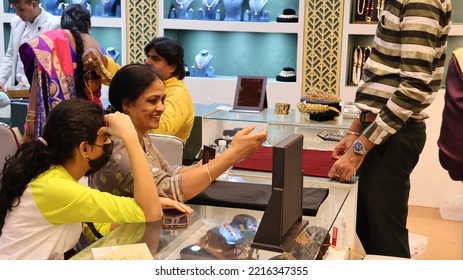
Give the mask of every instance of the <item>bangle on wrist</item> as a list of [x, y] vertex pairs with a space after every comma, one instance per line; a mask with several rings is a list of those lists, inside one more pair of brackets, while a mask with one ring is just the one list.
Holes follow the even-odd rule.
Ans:
[[208, 177], [211, 183], [213, 182], [213, 180], [211, 176], [209, 168], [207, 162], [205, 165]]
[[346, 135], [350, 134], [351, 135], [359, 136], [359, 133], [351, 131], [347, 131], [346, 134]]

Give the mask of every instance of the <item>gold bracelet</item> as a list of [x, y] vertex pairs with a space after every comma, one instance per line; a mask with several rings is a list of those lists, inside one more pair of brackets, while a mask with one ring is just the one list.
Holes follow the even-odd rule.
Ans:
[[348, 134], [357, 136], [360, 134], [352, 131], [347, 131], [346, 134]]
[[213, 179], [212, 179], [208, 165], [209, 164], [205, 164], [206, 169], [208, 177], [211, 183], [213, 182]]

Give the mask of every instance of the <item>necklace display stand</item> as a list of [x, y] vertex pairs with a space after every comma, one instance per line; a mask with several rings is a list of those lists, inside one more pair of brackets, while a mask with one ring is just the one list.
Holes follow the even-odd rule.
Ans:
[[176, 16], [176, 18], [183, 19], [190, 19], [190, 13], [195, 11], [192, 10], [192, 12], [190, 8], [191, 3], [195, 0], [175, 0]]
[[216, 20], [216, 8], [220, 1], [221, 0], [204, 0], [202, 1], [203, 5], [204, 16], [203, 19], [206, 20]]
[[190, 74], [191, 76], [200, 77], [212, 77], [214, 74], [214, 69], [210, 64], [211, 61], [213, 57], [214, 56], [210, 54], [208, 50], [202, 50], [200, 53], [195, 56], [195, 62], [191, 69]]
[[91, 4], [86, 0], [72, 0], [72, 3], [75, 4], [79, 4], [86, 8], [90, 13], [92, 16], [92, 11]]
[[225, 9], [225, 16], [224, 20], [227, 21], [241, 21], [241, 16], [243, 0], [223, 0], [223, 4]]
[[59, 10], [59, 8], [60, 4], [64, 1], [60, 0], [46, 0], [45, 5], [45, 10], [54, 15], [60, 15]]
[[100, 0], [102, 1], [103, 9], [103, 16], [106, 17], [115, 17], [116, 15], [116, 0]]
[[249, 0], [250, 14], [251, 14], [250, 21], [254, 22], [263, 21], [263, 10], [268, 1], [269, 0]]

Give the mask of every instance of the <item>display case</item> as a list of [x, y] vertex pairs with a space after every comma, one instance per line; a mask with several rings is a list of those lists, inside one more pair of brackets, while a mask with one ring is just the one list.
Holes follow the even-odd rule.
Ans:
[[[339, 77], [340, 87], [340, 97], [345, 102], [351, 102], [354, 100], [357, 87], [355, 83], [351, 82], [354, 75], [353, 70], [355, 66], [353, 63], [355, 60], [354, 55], [356, 47], [366, 48], [372, 44], [377, 25], [377, 15], [381, 10], [381, 4], [385, 1], [374, 1], [362, 0], [360, 1], [344, 1], [344, 15], [342, 33], [342, 44], [341, 69]], [[448, 41], [448, 54], [452, 54], [452, 51], [463, 46], [463, 1], [452, 1], [453, 10], [452, 13], [452, 27], [450, 31], [450, 35]], [[367, 22], [366, 18], [372, 14], [371, 20]], [[447, 55], [447, 66], [450, 55]], [[444, 74], [443, 86], [445, 83], [445, 72]], [[370, 9], [373, 2], [372, 11]], [[371, 14], [366, 15], [367, 11]]]
[[[321, 188], [329, 189], [329, 195], [320, 206], [316, 216], [304, 216], [303, 219], [309, 221], [309, 225], [296, 239], [290, 250], [283, 253], [273, 252], [260, 249], [256, 250], [250, 247], [254, 234], [241, 230], [243, 234], [233, 242], [227, 243], [217, 240], [215, 236], [211, 236], [211, 231], [217, 230], [222, 227], [227, 227], [234, 219], [242, 217], [249, 219], [246, 224], [251, 224], [249, 220], [254, 220], [252, 226], [256, 227], [260, 222], [264, 212], [244, 209], [193, 205], [194, 213], [188, 217], [188, 226], [184, 228], [170, 229], [162, 228], [160, 222], [147, 224], [126, 224], [122, 225], [107, 236], [97, 241], [76, 255], [71, 259], [93, 259], [92, 248], [106, 247], [140, 243], [146, 243], [154, 259], [292, 259], [316, 259], [320, 249], [324, 243], [327, 250], [327, 245], [324, 241], [340, 210], [348, 199], [356, 184], [345, 184], [335, 183], [327, 180], [315, 182], [309, 178], [304, 178], [304, 187]], [[236, 179], [250, 183], [270, 183], [270, 178], [264, 174], [260, 177], [255, 174], [234, 174]], [[221, 233], [220, 238], [230, 239], [234, 236]], [[346, 247], [343, 258], [349, 258], [349, 251]]]
[[[295, 105], [302, 93], [303, 68], [304, 6], [304, 0], [265, 1], [259, 0], [243, 0], [237, 17], [233, 20], [225, 20], [226, 15], [229, 11], [225, 8], [225, 0], [209, 1], [198, 0], [187, 1], [163, 0], [159, 2], [159, 36], [165, 36], [179, 40], [185, 49], [185, 62], [191, 71], [193, 65], [197, 71], [199, 67], [213, 67], [213, 74], [186, 77], [185, 82], [189, 88], [195, 103], [206, 103], [211, 101], [211, 96], [215, 97], [213, 101], [219, 103], [232, 104], [237, 80], [238, 75], [253, 76], [264, 76], [268, 77], [267, 90], [269, 106], [277, 102], [290, 101]], [[282, 82], [276, 80], [282, 69], [288, 67], [294, 69], [296, 81], [292, 82]], [[283, 13], [285, 9], [292, 9], [298, 18], [298, 22], [276, 22], [277, 17]], [[179, 3], [184, 3], [184, 9], [191, 9], [192, 18], [178, 18], [172, 13], [172, 9], [180, 10]], [[203, 50], [212, 55], [212, 59], [208, 60], [206, 66], [196, 64], [196, 58]], [[201, 8], [206, 15], [208, 4], [213, 4], [212, 8], [217, 17], [207, 20], [205, 15], [198, 18], [198, 12]], [[259, 20], [245, 19], [246, 14], [257, 9], [260, 15], [266, 14], [266, 20], [263, 15]]]

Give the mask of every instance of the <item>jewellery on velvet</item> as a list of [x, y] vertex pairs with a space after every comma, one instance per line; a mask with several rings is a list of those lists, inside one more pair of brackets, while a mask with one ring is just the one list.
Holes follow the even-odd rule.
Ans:
[[362, 6], [360, 11], [360, 2], [361, 0], [357, 0], [357, 13], [358, 15], [362, 15], [364, 12], [365, 8], [366, 0], [362, 0], [362, 3], [363, 1]]
[[211, 4], [208, 4], [208, 0], [203, 0], [203, 3], [207, 8], [209, 12], [214, 5], [215, 5], [218, 0], [213, 0]]
[[338, 109], [332, 106], [320, 104], [315, 104], [303, 102], [297, 102], [297, 105], [296, 103], [298, 109], [301, 113], [314, 114], [324, 113], [330, 111], [336, 112], [339, 116], [341, 113]]
[[182, 2], [178, 0], [176, 0], [176, 2], [179, 6], [179, 9], [183, 9], [184, 8], [183, 4], [184, 4], [190, 0], [185, 0]]
[[204, 68], [204, 66], [208, 64], [211, 58], [211, 56], [207, 53], [204, 55], [205, 54], [200, 54], [200, 58], [201, 56], [206, 56], [206, 57], [203, 62], [204, 63], [200, 63], [199, 61], [200, 59], [199, 57], [196, 61], [196, 65], [198, 69], [200, 69]]
[[295, 77], [296, 75], [294, 71], [291, 71], [281, 70], [279, 74], [278, 75], [285, 78], [291, 77]]
[[375, 4], [375, 0], [368, 0], [368, 2], [366, 6], [365, 21], [367, 22], [371, 22], [373, 18], [373, 13]]
[[307, 91], [306, 96], [309, 100], [316, 101], [322, 101], [335, 103], [339, 103], [341, 100], [339, 97], [333, 94], [327, 93], [320, 90], [313, 88], [311, 88]]
[[378, 0], [377, 11], [377, 18], [380, 19], [382, 12], [384, 8], [384, 0]]
[[250, 8], [252, 8], [253, 11], [255, 16], [257, 16], [262, 9], [265, 5], [267, 1], [266, 0], [262, 1], [261, 2], [260, 6], [256, 8], [255, 1], [256, 0], [250, 0], [249, 4]]

